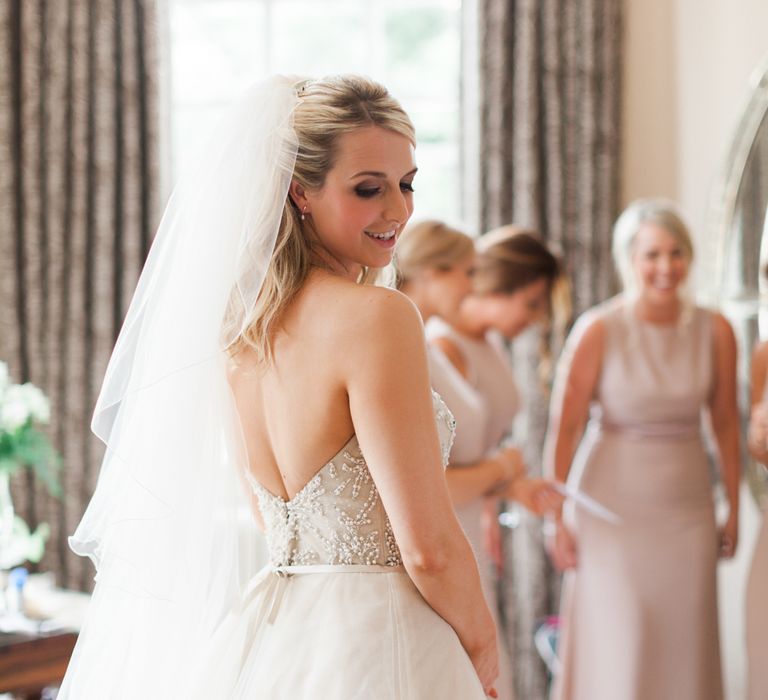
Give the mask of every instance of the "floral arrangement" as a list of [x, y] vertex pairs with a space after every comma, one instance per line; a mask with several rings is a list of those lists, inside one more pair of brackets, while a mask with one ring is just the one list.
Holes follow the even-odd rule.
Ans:
[[0, 361], [0, 473], [11, 475], [23, 467], [30, 467], [46, 486], [52, 495], [60, 496], [60, 487], [58, 479], [59, 458], [47, 437], [37, 426], [41, 424], [48, 424], [50, 417], [50, 404], [43, 392], [31, 383], [13, 385], [10, 381], [7, 365]]
[[48, 525], [42, 522], [33, 534], [25, 522], [14, 513], [9, 486], [10, 476], [24, 468], [30, 468], [45, 485], [51, 494], [58, 497], [61, 493], [58, 475], [60, 460], [48, 438], [39, 426], [48, 423], [50, 416], [50, 404], [43, 392], [31, 383], [13, 384], [10, 379], [7, 365], [0, 361], [0, 569], [9, 568], [26, 560], [36, 562], [40, 560], [49, 531]]

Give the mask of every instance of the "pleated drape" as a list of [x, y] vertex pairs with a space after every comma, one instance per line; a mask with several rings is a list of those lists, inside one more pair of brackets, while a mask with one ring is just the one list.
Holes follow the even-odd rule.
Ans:
[[94, 488], [102, 455], [102, 444], [90, 433], [89, 422], [107, 362], [156, 226], [158, 167], [158, 99], [156, 15], [155, 0], [6, 0], [0, 4], [0, 188], [0, 358], [8, 363], [15, 381], [31, 381], [43, 388], [53, 402], [50, 434], [63, 457], [63, 498], [55, 501], [27, 473], [13, 479], [15, 509], [33, 526], [46, 520], [53, 530], [41, 569], [54, 571], [60, 585], [88, 589], [93, 575], [92, 565], [68, 552], [66, 537], [72, 533]]
[[[611, 295], [616, 290], [610, 254], [611, 227], [617, 214], [619, 185], [622, 0], [464, 0], [462, 109], [463, 113], [463, 200], [465, 221], [479, 233], [510, 222], [533, 228], [560, 251], [572, 280], [576, 313]], [[522, 513], [520, 525], [505, 535], [506, 564], [500, 591], [507, 636], [512, 647], [517, 698], [542, 700], [546, 697], [547, 676], [533, 644], [533, 633], [540, 619], [558, 609], [558, 580], [543, 551], [540, 522]], [[533, 472], [540, 470], [542, 445], [547, 422], [548, 396], [537, 374], [540, 340], [532, 333], [514, 343], [513, 358], [525, 401], [525, 412], [515, 429]]]

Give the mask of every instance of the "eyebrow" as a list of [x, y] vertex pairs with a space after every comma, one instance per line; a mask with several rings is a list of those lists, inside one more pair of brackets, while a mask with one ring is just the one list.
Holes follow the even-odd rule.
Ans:
[[[351, 176], [350, 179], [353, 179], [362, 176], [370, 176], [382, 178], [386, 178], [387, 177], [386, 173], [378, 171], [361, 171]], [[410, 171], [401, 177], [407, 177], [416, 173], [419, 168], [415, 168]]]

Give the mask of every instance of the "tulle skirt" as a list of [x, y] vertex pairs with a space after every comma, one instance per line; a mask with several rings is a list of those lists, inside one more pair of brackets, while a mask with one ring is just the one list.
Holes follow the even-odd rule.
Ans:
[[[482, 700], [485, 696], [475, 671], [453, 628], [427, 604], [403, 569], [384, 571], [384, 567], [288, 567], [289, 576], [265, 569], [253, 583], [241, 609], [232, 613], [222, 624], [196, 672], [193, 697], [247, 700], [315, 699], [332, 700], [423, 700], [430, 697], [446, 700]], [[309, 568], [319, 573], [306, 573]]]

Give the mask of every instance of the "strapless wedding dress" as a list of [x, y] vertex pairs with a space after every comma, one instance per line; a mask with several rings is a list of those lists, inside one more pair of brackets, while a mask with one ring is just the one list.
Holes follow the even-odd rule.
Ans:
[[[241, 605], [221, 625], [195, 672], [199, 675], [196, 698], [316, 700], [481, 700], [486, 697], [473, 667], [453, 628], [426, 603], [405, 571], [393, 530], [356, 438], [352, 438], [290, 501], [273, 494], [252, 478], [251, 483], [264, 520], [270, 563], [246, 586]], [[433, 398], [445, 465], [455, 430], [453, 418], [438, 395]]]

